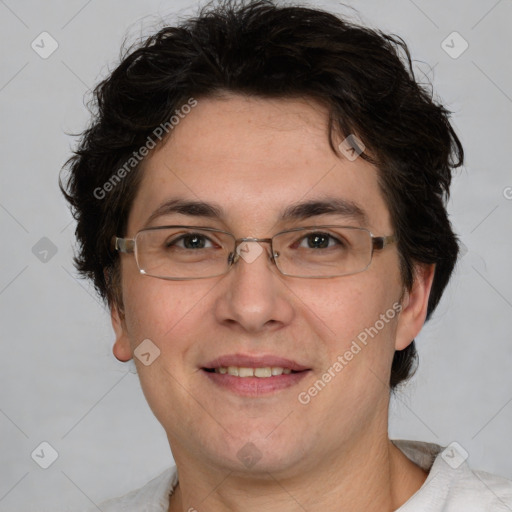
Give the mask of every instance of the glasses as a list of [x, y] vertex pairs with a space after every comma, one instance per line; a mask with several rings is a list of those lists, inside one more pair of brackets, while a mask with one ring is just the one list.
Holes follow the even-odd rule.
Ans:
[[[140, 273], [157, 278], [172, 280], [187, 280], [217, 277], [226, 274], [241, 257], [249, 263], [255, 260], [263, 250], [259, 243], [270, 244], [270, 259], [281, 273], [287, 276], [302, 278], [328, 278], [354, 274], [365, 271], [371, 263], [374, 251], [383, 249], [388, 245], [396, 241], [393, 235], [377, 237], [365, 228], [330, 225], [296, 228], [280, 232], [270, 238], [237, 238], [231, 233], [214, 228], [178, 225], [147, 228], [139, 231], [133, 239], [113, 237], [114, 249], [122, 253], [133, 253]], [[252, 247], [251, 243], [259, 244]]]

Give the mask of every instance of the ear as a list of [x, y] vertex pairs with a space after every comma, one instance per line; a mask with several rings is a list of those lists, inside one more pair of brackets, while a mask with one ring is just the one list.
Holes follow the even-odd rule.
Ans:
[[120, 361], [125, 362], [129, 361], [133, 357], [127, 332], [125, 319], [123, 314], [120, 311], [118, 306], [114, 305], [111, 308], [111, 319], [116, 339], [112, 350], [115, 357]]
[[122, 303], [122, 297], [119, 297], [119, 293], [115, 293], [116, 287], [120, 285], [117, 283], [113, 283], [113, 277], [115, 270], [111, 267], [103, 269], [106, 286], [115, 292], [111, 296], [110, 294], [109, 301], [111, 316], [111, 320], [116, 339], [112, 349], [114, 355], [120, 362], [126, 362], [133, 358], [126, 327], [125, 317], [123, 309], [119, 304]]
[[402, 309], [399, 317], [395, 342], [395, 349], [399, 351], [405, 349], [414, 339], [417, 336], [424, 324], [427, 312], [428, 301], [435, 271], [435, 264], [417, 264], [415, 271], [413, 284], [410, 290], [406, 290], [401, 303]]

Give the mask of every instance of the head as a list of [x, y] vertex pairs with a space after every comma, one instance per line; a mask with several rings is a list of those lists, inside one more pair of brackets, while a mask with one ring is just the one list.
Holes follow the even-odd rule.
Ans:
[[[414, 338], [437, 305], [455, 265], [458, 249], [446, 210], [452, 169], [462, 164], [463, 149], [449, 122], [449, 112], [416, 82], [407, 46], [400, 38], [355, 25], [326, 12], [300, 7], [280, 7], [267, 0], [243, 4], [225, 3], [204, 9], [198, 17], [163, 29], [136, 48], [129, 49], [119, 65], [95, 90], [96, 112], [73, 157], [68, 161], [69, 179], [62, 188], [74, 211], [79, 251], [75, 259], [78, 270], [92, 281], [111, 309], [116, 337], [115, 354], [127, 360], [144, 339], [150, 339], [161, 354], [149, 367], [136, 360], [142, 385], [149, 403], [171, 440], [193, 453], [206, 453], [212, 463], [222, 457], [226, 465], [246, 442], [262, 438], [270, 469], [294, 462], [293, 439], [302, 439], [304, 451], [315, 445], [316, 455], [329, 453], [329, 443], [341, 429], [352, 439], [378, 414], [384, 418], [389, 392], [411, 376], [416, 358]], [[226, 230], [240, 237], [270, 238], [279, 231], [306, 225], [361, 225], [364, 220], [317, 205], [335, 200], [355, 205], [365, 214], [364, 226], [377, 236], [394, 235], [395, 243], [375, 253], [369, 267], [362, 273], [326, 279], [301, 279], [280, 274], [266, 251], [251, 263], [239, 260], [226, 275], [207, 279], [171, 281], [140, 274], [133, 256], [113, 250], [113, 236], [132, 238], [144, 227], [183, 224]], [[285, 354], [308, 369], [299, 390], [306, 390], [328, 370], [366, 328], [378, 331], [347, 365], [306, 405], [297, 401], [296, 386], [270, 397], [244, 399], [208, 386], [204, 366], [222, 354]], [[339, 146], [350, 135], [363, 143], [364, 151], [352, 161]], [[169, 199], [197, 204], [179, 208], [154, 218], [153, 213]], [[308, 201], [307, 217], [285, 218], [282, 213]], [[325, 427], [335, 405], [351, 412]], [[287, 420], [288, 431], [278, 430], [284, 411], [300, 409]], [[319, 443], [319, 425], [332, 434]], [[215, 215], [198, 208], [197, 203], [212, 205]], [[190, 437], [192, 423], [197, 435]]]

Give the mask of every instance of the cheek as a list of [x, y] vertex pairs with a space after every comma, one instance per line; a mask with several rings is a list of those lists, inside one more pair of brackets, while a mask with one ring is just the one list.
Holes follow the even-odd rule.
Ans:
[[213, 284], [207, 285], [203, 283], [168, 281], [138, 275], [126, 281], [124, 289], [124, 301], [128, 334], [133, 350], [143, 340], [149, 338], [158, 346], [164, 356], [170, 352], [174, 354], [179, 351], [186, 350], [184, 332], [190, 331], [191, 325], [200, 326], [201, 307]]
[[[191, 399], [183, 383], [188, 383], [193, 370], [188, 362], [194, 359], [195, 344], [194, 340], [200, 337], [205, 311], [206, 298], [213, 284], [185, 283], [165, 281], [143, 276], [137, 276], [125, 283], [125, 308], [127, 333], [132, 350], [135, 354], [134, 360], [143, 392], [150, 407], [157, 418], [165, 425], [174, 425], [173, 429], [178, 429], [175, 418], [171, 418], [171, 412], [181, 411], [174, 416], [181, 418], [186, 417], [186, 407]], [[149, 339], [152, 343], [149, 349], [151, 359], [149, 364], [144, 364], [137, 356], [137, 346], [145, 347], [143, 352], [148, 352], [147, 345], [140, 345], [143, 341]], [[170, 401], [174, 406], [169, 409]]]
[[397, 302], [400, 296], [400, 282], [392, 278], [390, 282], [383, 282], [380, 276], [378, 280], [371, 272], [367, 272], [325, 281], [319, 284], [313, 281], [298, 283], [289, 286], [298, 299], [297, 304], [302, 310], [302, 315], [309, 318], [308, 323], [313, 326], [320, 333], [324, 333], [324, 337], [341, 348], [348, 342], [367, 330], [372, 328], [376, 325], [377, 331], [391, 338], [395, 330]]
[[349, 432], [372, 423], [371, 418], [382, 411], [389, 397], [389, 377], [394, 350], [394, 341], [398, 316], [396, 298], [400, 296], [399, 287], [380, 286], [373, 278], [360, 274], [341, 278], [337, 284], [334, 280], [320, 290], [312, 286], [297, 293], [305, 301], [304, 314], [309, 316], [308, 324], [316, 330], [317, 337], [316, 344], [326, 350], [323, 364], [307, 383], [302, 388], [298, 399], [308, 416], [321, 419], [325, 437], [336, 436], [341, 431]]
[[387, 392], [392, 359], [395, 351], [394, 347], [400, 307], [401, 284], [398, 272], [390, 271], [384, 280], [379, 272], [369, 269], [367, 272], [327, 281], [320, 287], [313, 282], [302, 283], [300, 289], [293, 290], [303, 303], [302, 313], [317, 338], [316, 343], [322, 347], [325, 355], [323, 367], [315, 378], [331, 382], [329, 389], [316, 404], [320, 408], [339, 402], [341, 396], [346, 401], [368, 399], [370, 395], [376, 400], [380, 399], [382, 392]]

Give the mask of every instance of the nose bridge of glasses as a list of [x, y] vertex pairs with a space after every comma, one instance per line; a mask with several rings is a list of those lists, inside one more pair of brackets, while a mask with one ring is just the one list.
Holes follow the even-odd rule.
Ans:
[[237, 246], [244, 242], [252, 242], [259, 243], [257, 242], [268, 243], [272, 243], [272, 239], [270, 238], [259, 238], [249, 237], [245, 237], [243, 238], [239, 238], [235, 240], [235, 242]]
[[[242, 238], [235, 239], [235, 246], [234, 251], [231, 255], [229, 261], [230, 265], [236, 263], [240, 258], [242, 256], [241, 252], [249, 252], [242, 249], [244, 243], [254, 243], [258, 244], [263, 243], [270, 244], [270, 247], [272, 247], [272, 238], [263, 238], [246, 237]], [[271, 260], [275, 259], [271, 249], [269, 256]], [[242, 258], [248, 261], [250, 260], [247, 258]]]

